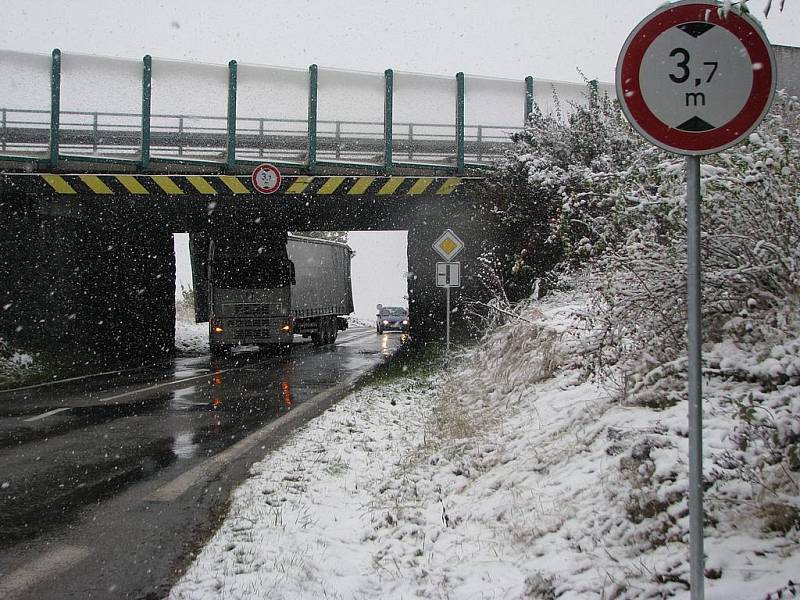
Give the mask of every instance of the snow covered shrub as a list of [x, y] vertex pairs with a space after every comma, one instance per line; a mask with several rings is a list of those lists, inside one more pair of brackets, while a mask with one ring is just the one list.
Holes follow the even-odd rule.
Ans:
[[577, 207], [590, 213], [607, 211], [608, 193], [612, 186], [605, 180], [609, 173], [632, 160], [643, 144], [630, 130], [614, 101], [599, 93], [590, 83], [587, 87], [587, 105], [576, 105], [567, 117], [560, 110], [553, 114], [544, 114], [536, 106], [525, 129], [513, 138], [515, 147], [500, 164], [490, 183], [499, 238], [498, 258], [506, 290], [512, 302], [530, 296], [535, 281], [551, 274], [552, 269], [563, 260], [573, 264], [585, 258], [593, 236], [591, 224], [570, 217]]
[[795, 527], [800, 531], [800, 438], [800, 397], [795, 386], [784, 386], [772, 392], [751, 391], [745, 399], [735, 398], [731, 401], [736, 409], [734, 427], [729, 438], [726, 451], [715, 460], [715, 476], [723, 487], [726, 481], [743, 481], [750, 484], [754, 498], [761, 506], [765, 530], [785, 532]]
[[0, 387], [9, 385], [13, 385], [23, 381], [29, 376], [33, 376], [39, 373], [41, 369], [39, 365], [35, 364], [32, 356], [28, 354], [22, 353], [10, 347], [4, 340], [0, 339]]
[[[685, 371], [686, 253], [684, 159], [665, 153], [645, 142], [627, 124], [617, 104], [588, 85], [588, 104], [576, 107], [567, 119], [535, 110], [526, 129], [515, 137], [516, 149], [501, 163], [492, 184], [505, 254], [497, 258], [510, 302], [530, 294], [534, 281], [558, 270], [587, 266], [595, 298], [589, 324], [598, 332], [586, 353], [593, 371], [612, 366], [629, 375], [629, 395], [642, 404], [662, 406], [681, 400], [684, 386], [673, 383]], [[780, 356], [762, 368], [762, 380], [800, 378], [797, 338], [800, 325], [794, 317], [800, 307], [800, 114], [797, 100], [779, 93], [768, 117], [746, 143], [702, 160], [703, 310], [705, 340], [716, 342], [745, 335], [747, 345], [761, 344], [760, 353], [769, 353], [780, 344]], [[730, 363], [715, 366], [748, 377], [755, 375]]]
[[625, 494], [623, 503], [628, 519], [636, 525], [645, 524], [632, 536], [641, 546], [650, 548], [672, 542], [681, 540], [683, 533], [682, 527], [678, 523], [678, 519], [686, 515], [687, 507], [685, 501], [687, 491], [676, 470], [674, 461], [675, 445], [669, 441], [668, 436], [647, 436], [638, 440], [622, 457], [619, 464], [621, 474], [627, 485], [619, 487], [618, 493]]
[[555, 600], [557, 596], [553, 577], [537, 572], [526, 577], [525, 582], [524, 597], [539, 600]]
[[184, 287], [181, 283], [181, 297], [176, 299], [175, 305], [176, 313], [176, 319], [182, 321], [195, 322], [195, 290], [191, 287]]
[[[776, 345], [782, 345], [783, 363], [779, 359], [772, 370], [762, 368], [761, 379], [771, 381], [800, 380], [796, 345], [800, 324], [794, 316], [800, 303], [800, 182], [797, 175], [800, 162], [800, 106], [797, 100], [780, 95], [761, 127], [744, 145], [704, 159], [702, 171], [702, 210], [703, 312], [704, 340], [717, 343], [725, 341], [769, 353]], [[685, 183], [681, 160], [652, 149], [639, 154], [616, 182], [610, 214], [593, 221], [595, 236], [606, 244], [590, 262], [592, 286], [597, 290], [593, 325], [602, 332], [603, 342], [591, 352], [598, 367], [616, 363], [631, 374], [631, 394], [647, 404], [670, 403], [682, 398], [683, 386], [664, 385], [664, 379], [677, 380], [685, 370], [686, 276]], [[714, 365], [730, 375], [753, 376], [748, 367], [725, 360]], [[749, 355], [743, 364], [761, 363], [753, 357]]]
[[[535, 113], [528, 127], [517, 139], [516, 153], [504, 162], [494, 183], [498, 192], [497, 212], [513, 252], [513, 274], [526, 274], [528, 289], [549, 263], [555, 272], [575, 273], [574, 281], [591, 295], [581, 350], [583, 372], [600, 376], [627, 406], [657, 409], [652, 419], [672, 419], [686, 400], [686, 220], [684, 159], [664, 152], [642, 141], [624, 120], [616, 103], [595, 94], [566, 121]], [[702, 225], [704, 380], [706, 408], [718, 442], [707, 463], [708, 522], [736, 530], [737, 523], [756, 521], [763, 535], [800, 536], [800, 275], [800, 101], [779, 93], [763, 123], [743, 144], [702, 159]], [[658, 445], [658, 435], [637, 436], [620, 455], [612, 501], [625, 514], [628, 540], [646, 547], [680, 544], [685, 527], [685, 482], [680, 461], [686, 449]], [[673, 441], [685, 438], [685, 424], [670, 429]], [[515, 372], [518, 379], [526, 361], [520, 360]], [[544, 253], [546, 262], [531, 259], [537, 252]], [[498, 360], [493, 367], [503, 372], [504, 364]], [[508, 335], [503, 327], [494, 334]]]

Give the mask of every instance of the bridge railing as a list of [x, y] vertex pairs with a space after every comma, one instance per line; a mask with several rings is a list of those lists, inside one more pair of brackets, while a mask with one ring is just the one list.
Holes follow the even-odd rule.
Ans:
[[145, 57], [141, 62], [66, 54], [54, 50], [51, 57], [0, 51], [0, 77], [5, 85], [0, 90], [0, 160], [37, 161], [55, 169], [64, 160], [134, 164], [146, 170], [152, 162], [203, 165], [226, 168], [266, 161], [311, 172], [322, 166], [365, 167], [390, 173], [397, 166], [460, 172], [492, 164], [510, 145], [510, 134], [521, 129], [535, 102], [550, 111], [554, 92], [562, 99], [562, 108], [582, 99], [586, 85], [534, 80], [514, 81], [461, 75], [452, 78], [387, 71], [382, 74], [323, 69], [313, 65], [307, 70], [241, 65], [232, 60], [227, 66], [185, 63]]
[[[141, 141], [140, 114], [95, 112], [61, 111], [59, 151], [66, 156], [89, 159], [100, 157], [137, 162], [140, 158]], [[226, 159], [227, 126], [224, 118], [187, 115], [151, 115], [150, 144], [150, 159], [198, 158], [220, 163]], [[383, 164], [385, 145], [382, 122], [342, 121], [319, 121], [317, 133], [317, 161], [377, 165]], [[258, 161], [287, 156], [300, 164], [307, 159], [307, 134], [297, 129], [306, 122], [260, 118], [237, 119], [236, 142], [237, 159]], [[455, 126], [432, 123], [402, 123], [393, 123], [392, 149], [396, 164], [412, 164], [416, 161], [456, 164]], [[0, 154], [45, 159], [48, 153], [50, 129], [49, 111], [1, 108], [0, 113]], [[511, 126], [465, 126], [465, 158], [472, 163], [486, 163], [500, 157], [504, 149], [510, 147], [509, 133], [515, 129]]]

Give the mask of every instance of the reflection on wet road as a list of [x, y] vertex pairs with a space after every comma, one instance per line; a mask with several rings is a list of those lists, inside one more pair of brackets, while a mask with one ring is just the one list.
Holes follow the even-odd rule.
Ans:
[[0, 576], [7, 574], [17, 555], [31, 557], [54, 536], [68, 540], [72, 531], [92, 519], [92, 511], [140, 483], [153, 487], [168, 482], [233, 445], [297, 407], [305, 401], [388, 358], [403, 341], [403, 335], [375, 335], [374, 330], [356, 329], [344, 332], [335, 346], [319, 349], [307, 343], [296, 343], [290, 357], [241, 351], [219, 360], [206, 357], [178, 358], [171, 367], [91, 379], [62, 386], [47, 386], [16, 393], [0, 393]]

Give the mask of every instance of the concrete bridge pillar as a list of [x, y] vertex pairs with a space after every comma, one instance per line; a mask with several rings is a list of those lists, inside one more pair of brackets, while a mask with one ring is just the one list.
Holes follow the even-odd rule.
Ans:
[[33, 265], [36, 260], [36, 240], [39, 228], [39, 216], [32, 204], [21, 191], [6, 187], [0, 190], [0, 338], [10, 342], [20, 339], [32, 339], [36, 337], [33, 327], [38, 323], [36, 305], [39, 300], [38, 291], [34, 286]]
[[446, 290], [436, 286], [436, 263], [444, 261], [431, 246], [448, 227], [465, 243], [465, 247], [453, 260], [460, 263], [462, 287], [450, 289], [451, 342], [474, 340], [481, 335], [481, 321], [486, 312], [485, 304], [493, 295], [486, 285], [486, 269], [483, 263], [479, 260], [491, 235], [487, 219], [481, 204], [477, 202], [461, 202], [457, 210], [452, 206], [431, 206], [419, 215], [414, 225], [408, 229], [409, 305], [411, 336], [415, 342], [439, 344], [445, 340], [446, 304]]
[[[167, 355], [174, 350], [174, 292], [175, 264], [172, 234], [140, 222], [127, 220], [102, 209], [87, 208], [64, 215], [50, 210], [40, 210], [35, 204], [16, 201], [17, 213], [23, 216], [15, 222], [5, 221], [7, 228], [1, 242], [0, 279], [3, 306], [12, 305], [2, 316], [0, 334], [8, 340], [28, 348], [68, 354], [78, 363], [124, 364]], [[3, 213], [7, 212], [10, 201], [4, 196]]]

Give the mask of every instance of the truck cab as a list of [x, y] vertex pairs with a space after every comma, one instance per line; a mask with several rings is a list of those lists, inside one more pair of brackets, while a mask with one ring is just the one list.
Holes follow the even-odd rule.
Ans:
[[291, 344], [293, 336], [293, 321], [291, 313], [291, 286], [295, 280], [295, 267], [286, 255], [285, 246], [248, 248], [248, 246], [215, 244], [212, 239], [209, 254], [208, 272], [209, 294], [209, 341], [212, 354], [218, 355], [237, 345], [277, 346], [283, 348]]
[[249, 235], [228, 230], [225, 235], [207, 238], [199, 237], [194, 245], [193, 267], [204, 265], [205, 276], [201, 283], [207, 301], [196, 309], [196, 319], [209, 321], [209, 344], [212, 355], [220, 355], [236, 345], [253, 345], [290, 350], [294, 334], [310, 337], [317, 346], [335, 343], [338, 331], [348, 327], [346, 316], [353, 311], [352, 289], [350, 275], [351, 249], [343, 243], [276, 232]]

